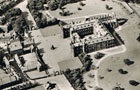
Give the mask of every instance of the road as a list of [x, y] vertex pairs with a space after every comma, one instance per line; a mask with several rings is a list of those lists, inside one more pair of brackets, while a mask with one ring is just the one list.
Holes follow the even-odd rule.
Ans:
[[140, 20], [140, 16], [136, 10], [128, 3], [128, 7], [129, 5], [130, 9], [131, 7], [134, 12], [139, 18]]

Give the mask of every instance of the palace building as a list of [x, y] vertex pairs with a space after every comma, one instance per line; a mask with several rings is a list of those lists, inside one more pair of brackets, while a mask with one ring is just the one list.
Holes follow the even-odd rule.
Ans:
[[[95, 20], [93, 21], [85, 24], [86, 26], [91, 28], [92, 26], [92, 29], [87, 29], [86, 28], [85, 33], [83, 31], [84, 35], [86, 36], [82, 37], [81, 38], [81, 34], [79, 34], [79, 31], [76, 31], [72, 30], [75, 31], [71, 33], [71, 40], [72, 38], [71, 44], [74, 54], [75, 57], [82, 53], [82, 52], [86, 53], [90, 53], [96, 51], [109, 48], [116, 46], [116, 40], [106, 27], [100, 20]], [[74, 27], [79, 27], [80, 29], [80, 25], [78, 25]], [[82, 23], [81, 26], [82, 27], [84, 27]], [[87, 30], [87, 33], [86, 31]]]
[[61, 27], [63, 31], [63, 38], [67, 38], [71, 36], [72, 34], [76, 32], [80, 37], [84, 37], [84, 36], [93, 34], [94, 30], [93, 22], [96, 20], [102, 21], [101, 22], [109, 25], [114, 28], [117, 27], [118, 27], [118, 23], [116, 18], [116, 14], [115, 13], [107, 14], [109, 13], [104, 13], [102, 14], [96, 15], [85, 17], [83, 18], [85, 19], [75, 19], [69, 22], [68, 21], [64, 22], [67, 24], [65, 25], [61, 25]]
[[75, 57], [84, 52], [85, 53], [89, 53], [100, 50], [113, 47], [117, 45], [116, 43], [117, 41], [116, 39], [110, 32], [107, 28], [106, 25], [108, 25], [112, 28], [115, 28], [119, 26], [117, 21], [115, 13], [107, 14], [109, 13], [104, 13], [102, 14], [96, 15], [85, 17], [84, 19], [80, 20], [79, 18], [75, 19], [74, 20], [69, 22], [67, 21], [64, 23], [68, 23], [62, 26], [63, 34], [63, 38], [67, 38], [70, 37], [72, 39], [71, 42], [72, 49]]

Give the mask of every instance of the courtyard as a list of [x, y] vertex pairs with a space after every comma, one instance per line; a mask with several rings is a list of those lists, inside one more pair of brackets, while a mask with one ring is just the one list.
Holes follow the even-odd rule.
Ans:
[[[60, 65], [64, 64], [62, 63], [66, 64], [65, 68], [68, 67], [70, 67], [71, 64], [72, 63], [75, 63], [75, 68], [72, 69], [79, 68], [82, 66], [82, 65], [80, 61], [77, 57], [74, 57], [72, 49], [70, 45], [71, 40], [69, 39], [71, 38], [65, 39], [63, 39], [62, 32], [63, 31], [58, 31], [62, 29], [59, 29], [57, 27], [57, 31], [56, 29], [42, 29], [38, 31], [34, 31], [32, 32], [32, 36], [34, 36], [36, 44], [37, 43], [38, 43], [38, 47], [43, 50], [43, 58], [45, 63], [49, 65], [50, 69], [49, 70], [50, 73], [53, 73], [53, 71], [60, 71]], [[50, 49], [52, 48], [52, 44], [55, 48], [56, 49]], [[48, 28], [52, 28], [54, 27], [50, 27]], [[70, 61], [71, 63], [69, 63]]]

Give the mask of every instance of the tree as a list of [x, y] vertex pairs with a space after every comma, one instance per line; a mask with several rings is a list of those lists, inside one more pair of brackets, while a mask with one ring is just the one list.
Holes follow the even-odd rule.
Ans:
[[82, 8], [78, 7], [78, 10], [82, 10]]
[[140, 84], [140, 83], [134, 80], [129, 80], [129, 84], [133, 85], [131, 86], [136, 86]]
[[97, 87], [95, 87], [95, 90], [103, 90], [103, 88]]
[[61, 10], [62, 8], [65, 4], [64, 0], [59, 0], [59, 6], [58, 6]]
[[118, 86], [119, 87], [115, 87], [111, 90], [125, 90], [125, 89]]
[[90, 78], [94, 78], [95, 76], [95, 75], [91, 73], [88, 75]]
[[50, 10], [54, 10], [58, 9], [59, 5], [60, 4], [56, 1], [58, 0], [51, 0], [48, 4]]
[[87, 55], [84, 60], [86, 61], [84, 62], [91, 61], [92, 61], [92, 59], [90, 55]]
[[7, 12], [7, 11], [13, 7], [17, 4], [21, 2], [22, 1], [24, 0], [13, 0], [15, 1], [10, 1], [7, 5], [3, 4], [1, 6], [0, 12], [0, 16]]
[[4, 54], [5, 56], [4, 49], [0, 47], [0, 68], [2, 68], [6, 66], [3, 60]]
[[79, 3], [81, 6], [85, 6], [85, 2], [84, 4], [82, 1]]
[[65, 72], [67, 74], [71, 73], [71, 71], [68, 67]]
[[137, 39], [140, 43], [140, 34], [137, 38]]
[[122, 74], [127, 74], [129, 72], [122, 69], [119, 69], [118, 71]]
[[12, 30], [13, 30], [12, 24], [10, 22], [7, 27], [8, 31], [8, 32]]
[[134, 61], [132, 61], [128, 59], [124, 59], [124, 63], [127, 65], [131, 65], [134, 64]]
[[2, 19], [1, 17], [0, 24], [2, 25], [6, 24], [6, 18], [4, 16]]
[[88, 71], [91, 69], [92, 63], [91, 61], [87, 61], [87, 62], [84, 66], [87, 72]]
[[95, 59], [99, 59], [101, 58], [106, 54], [103, 53], [98, 52], [94, 55]]
[[112, 70], [108, 68], [107, 70], [108, 72], [112, 72]]
[[27, 9], [28, 7], [30, 11], [33, 10], [43, 10], [44, 9], [43, 2], [39, 0], [29, 0], [27, 5]]
[[106, 8], [107, 10], [111, 10], [113, 8], [108, 5], [106, 5]]
[[12, 17], [18, 16], [22, 14], [22, 10], [21, 12], [20, 8], [12, 8], [14, 9], [10, 9], [5, 15], [5, 18], [7, 21], [10, 20], [11, 16]]
[[45, 27], [48, 23], [47, 22], [47, 18], [44, 16], [43, 15], [41, 19], [42, 27]]
[[123, 0], [127, 3], [131, 2], [134, 3], [138, 3], [139, 5], [140, 1], [140, 0]]

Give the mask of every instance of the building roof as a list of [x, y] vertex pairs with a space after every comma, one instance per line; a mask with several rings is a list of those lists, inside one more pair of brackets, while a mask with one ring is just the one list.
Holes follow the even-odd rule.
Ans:
[[22, 55], [25, 61], [25, 66], [36, 64], [38, 59], [37, 58], [35, 53], [31, 53], [23, 55]]
[[[94, 34], [85, 36], [83, 39], [80, 39], [78, 35], [79, 34], [74, 34], [76, 33], [72, 34], [72, 37], [75, 37], [75, 39], [72, 38], [72, 41], [75, 43], [72, 45], [77, 46], [79, 46], [83, 44], [83, 43], [88, 44], [92, 44], [106, 41], [114, 39], [114, 38], [107, 28], [106, 29], [106, 25], [105, 27], [99, 20], [97, 20], [93, 22], [86, 23], [84, 24], [88, 24], [93, 25], [94, 29], [93, 33], [94, 31]], [[79, 26], [78, 24], [77, 26]]]
[[95, 38], [90, 40], [86, 40], [85, 43], [86, 44], [92, 44], [102, 42], [112, 40], [115, 38], [109, 35], [107, 35], [107, 36]]
[[24, 40], [24, 46], [27, 47], [33, 44], [33, 40], [29, 38], [28, 38]]
[[87, 23], [76, 25], [75, 24], [72, 28], [72, 30], [76, 30], [79, 29], [77, 30], [84, 29], [89, 27], [93, 27], [93, 22], [89, 22]]
[[91, 15], [84, 17], [86, 16], [82, 17], [75, 19], [76, 18], [67, 20], [64, 21], [68, 24], [63, 26], [65, 28], [67, 28], [72, 25], [85, 24], [85, 22], [90, 21], [88, 22], [93, 22], [95, 20], [99, 20], [97, 19], [104, 20], [112, 19], [116, 18], [116, 14], [114, 12], [110, 13], [104, 13]]
[[11, 82], [16, 80], [17, 79], [13, 76], [10, 76], [10, 74], [6, 74], [1, 68], [0, 71], [0, 85], [3, 85]]
[[76, 47], [81, 46], [84, 44], [81, 42], [77, 42], [79, 43], [76, 43], [72, 44]]
[[15, 51], [23, 49], [22, 48], [22, 46], [19, 40], [17, 41], [13, 41], [15, 42], [10, 43], [9, 47], [10, 49], [10, 51]]

